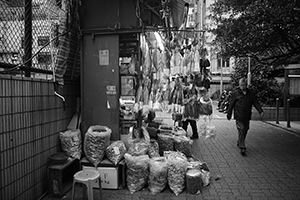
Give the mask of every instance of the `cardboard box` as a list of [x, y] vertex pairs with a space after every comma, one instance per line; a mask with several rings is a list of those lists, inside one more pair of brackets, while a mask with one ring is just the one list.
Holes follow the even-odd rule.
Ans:
[[[99, 171], [101, 178], [101, 185], [103, 189], [118, 189], [119, 185], [118, 166], [116, 167], [97, 167], [98, 172]], [[83, 170], [89, 169], [87, 170], [95, 170], [95, 167], [83, 166], [82, 167]], [[99, 188], [98, 180], [96, 181], [94, 181], [93, 186], [95, 188]]]

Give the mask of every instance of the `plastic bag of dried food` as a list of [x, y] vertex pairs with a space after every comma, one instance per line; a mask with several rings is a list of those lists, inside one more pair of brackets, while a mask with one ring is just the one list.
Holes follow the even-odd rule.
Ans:
[[158, 134], [157, 143], [158, 141], [159, 149], [159, 154], [162, 155], [163, 155], [164, 150], [165, 151], [173, 151], [174, 149], [174, 140], [173, 135], [163, 134]]
[[187, 166], [187, 159], [185, 155], [183, 153], [179, 152], [171, 152], [167, 154], [168, 168], [168, 175], [167, 180], [168, 178], [168, 184], [170, 188], [174, 193], [177, 196], [184, 190], [185, 186], [185, 182]]
[[194, 169], [201, 170], [201, 162], [197, 161], [188, 161], [188, 163], [187, 168], [190, 169]]
[[81, 133], [79, 129], [74, 129], [76, 130], [68, 130], [64, 132], [60, 132], [59, 136], [60, 138], [62, 150], [68, 154], [68, 156], [73, 157], [71, 158], [81, 159], [82, 149], [81, 143], [82, 145]]
[[172, 134], [173, 128], [173, 126], [163, 124], [159, 126], [158, 131], [159, 133], [164, 134], [168, 134], [172, 135], [173, 133]]
[[211, 177], [209, 169], [206, 163], [204, 162], [202, 162], [195, 158], [189, 158], [188, 163], [188, 164], [187, 168], [190, 169], [195, 169], [199, 170], [201, 174], [201, 178], [203, 185], [204, 186], [208, 186], [210, 183], [210, 179]]
[[159, 157], [160, 156], [159, 151], [159, 146], [156, 140], [151, 139], [150, 142], [148, 152], [149, 157], [151, 158], [155, 157]]
[[203, 169], [200, 170], [201, 174], [201, 177], [203, 184], [204, 187], [208, 186], [210, 183], [210, 179], [211, 177], [210, 172]]
[[177, 136], [187, 136], [187, 132], [181, 127], [175, 126], [173, 132], [174, 135]]
[[124, 155], [127, 151], [124, 142], [120, 141], [113, 141], [106, 149], [105, 153], [107, 157], [113, 164], [117, 165], [119, 161], [123, 159], [124, 157]]
[[210, 171], [206, 163], [201, 161], [197, 158], [196, 159], [193, 155], [192, 157], [189, 157], [188, 160], [188, 169], [196, 169], [201, 170]]
[[146, 155], [148, 154], [149, 144], [149, 142], [145, 140], [141, 139], [134, 139], [131, 144], [129, 144], [128, 152], [126, 152], [133, 156]]
[[186, 175], [186, 192], [190, 194], [197, 194], [201, 192], [202, 190], [202, 183], [201, 172], [199, 170], [195, 169], [188, 169]]
[[179, 151], [185, 154], [185, 156], [190, 157], [192, 156], [192, 147], [193, 141], [185, 136], [174, 136], [174, 144], [175, 150]]
[[149, 173], [149, 167], [148, 169], [149, 164], [149, 160], [150, 160], [148, 155], [133, 156], [127, 153], [126, 152], [124, 156], [127, 169], [126, 173], [127, 175], [126, 179], [127, 185], [127, 187], [131, 194], [132, 194], [140, 190], [147, 184]]
[[110, 142], [111, 133], [111, 129], [105, 126], [97, 125], [93, 126], [90, 126], [85, 135], [84, 144], [84, 152], [88, 160], [96, 167], [102, 160], [105, 154], [105, 149], [109, 146]]
[[148, 185], [150, 192], [154, 195], [162, 191], [163, 191], [167, 184], [168, 165], [167, 160], [165, 157], [153, 157], [155, 158], [151, 158], [149, 162], [149, 178]]

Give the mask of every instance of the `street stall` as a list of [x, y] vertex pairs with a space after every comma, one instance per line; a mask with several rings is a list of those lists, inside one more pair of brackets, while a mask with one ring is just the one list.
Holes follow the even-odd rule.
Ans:
[[[201, 77], [200, 82], [203, 82], [205, 73], [200, 71], [201, 66], [200, 51], [201, 47], [195, 38], [186, 38], [184, 31], [187, 18], [188, 4], [177, 1], [178, 5], [173, 2], [173, 6], [182, 10], [182, 18], [176, 29], [172, 30], [176, 25], [170, 14], [172, 7], [170, 1], [153, 1], [152, 6], [156, 3], [162, 7], [163, 16], [149, 7], [150, 2], [112, 0], [114, 1], [82, 2], [83, 15], [82, 16], [81, 81], [81, 122], [80, 131], [69, 131], [61, 134], [61, 141], [64, 151], [71, 157], [79, 160], [79, 170], [95, 169], [101, 174], [101, 188], [106, 189], [115, 189], [126, 188], [132, 194], [148, 187], [153, 195], [164, 191], [167, 185], [176, 196], [185, 190], [189, 193], [194, 194], [200, 193], [203, 187], [209, 185], [210, 173], [206, 164], [194, 156], [192, 150], [193, 142], [181, 126], [180, 120], [186, 117], [183, 113], [184, 108], [182, 96], [187, 76]], [[155, 120], [155, 111], [167, 111], [178, 120], [178, 125], [166, 125], [163, 120]], [[198, 114], [210, 115], [205, 107]], [[199, 102], [203, 102], [203, 108], [209, 104], [199, 97]], [[99, 187], [99, 183], [94, 182], [93, 187]], [[199, 94], [203, 85], [199, 85]], [[172, 86], [174, 79], [177, 85]], [[146, 7], [150, 10], [142, 12]]]

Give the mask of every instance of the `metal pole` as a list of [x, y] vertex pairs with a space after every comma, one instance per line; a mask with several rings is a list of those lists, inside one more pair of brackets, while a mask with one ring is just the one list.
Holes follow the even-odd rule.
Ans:
[[223, 66], [223, 60], [221, 57], [221, 73], [220, 86], [220, 95], [222, 93], [223, 89], [223, 68], [222, 70]]
[[25, 21], [25, 26], [24, 31], [25, 29], [24, 35], [25, 37], [24, 42], [24, 51], [25, 68], [27, 69], [25, 73], [25, 77], [30, 77], [30, 73], [29, 68], [33, 67], [32, 66], [32, 59], [31, 61], [32, 53], [32, 0], [25, 0], [25, 18], [24, 23]]
[[276, 98], [276, 124], [279, 124], [279, 98]]
[[292, 127], [290, 125], [290, 99], [287, 99], [287, 128], [288, 128]]
[[249, 55], [248, 60], [248, 68], [247, 83], [248, 88], [251, 84], [251, 72], [250, 68], [251, 64], [251, 59]]
[[[202, 19], [201, 15], [202, 13], [201, 4], [201, 0], [198, 0], [197, 5], [197, 20], [198, 26], [197, 30], [202, 30], [202, 22], [201, 18]], [[201, 39], [201, 32], [198, 32], [197, 37], [198, 41], [202, 40]]]

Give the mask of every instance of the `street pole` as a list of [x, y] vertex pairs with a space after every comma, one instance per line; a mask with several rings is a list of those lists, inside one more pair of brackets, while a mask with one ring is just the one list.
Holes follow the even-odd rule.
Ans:
[[249, 55], [248, 60], [248, 70], [247, 79], [247, 83], [248, 89], [250, 87], [251, 83], [251, 73], [250, 69], [251, 63], [251, 59]]
[[220, 86], [220, 95], [222, 93], [223, 89], [223, 68], [222, 70], [223, 66], [223, 60], [221, 57], [221, 73]]
[[[202, 14], [201, 10], [202, 12], [201, 7], [201, 0], [198, 0], [197, 3], [197, 19], [196, 24], [198, 24], [198, 25], [197, 29], [199, 30], [203, 29], [202, 28], [202, 22], [201, 17], [202, 19], [201, 14]], [[197, 33], [197, 38], [199, 42], [201, 39], [201, 33], [200, 31]]]
[[31, 61], [32, 53], [32, 0], [25, 0], [25, 15], [24, 13], [25, 18], [24, 23], [25, 23], [24, 40], [24, 50], [25, 56], [24, 54], [25, 59], [24, 59], [26, 71], [25, 72], [25, 77], [30, 77], [31, 73], [30, 74], [30, 69], [32, 66], [32, 59]]

